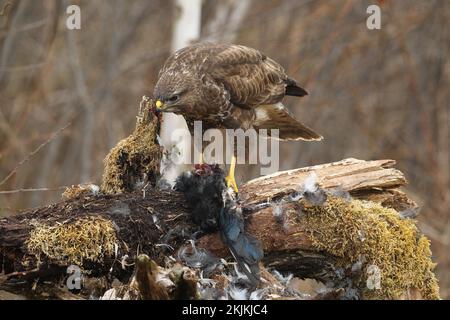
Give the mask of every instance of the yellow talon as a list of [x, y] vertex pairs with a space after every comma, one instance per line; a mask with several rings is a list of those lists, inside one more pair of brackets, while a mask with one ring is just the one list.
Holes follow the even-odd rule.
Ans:
[[227, 184], [227, 187], [232, 187], [235, 192], [238, 193], [238, 189], [237, 184], [235, 180], [235, 174], [234, 176], [235, 171], [236, 161], [236, 157], [233, 155], [230, 166], [229, 172], [225, 179]]
[[157, 109], [160, 109], [163, 105], [162, 101], [158, 100], [157, 99], [156, 104]]
[[225, 179], [226, 179], [227, 185], [227, 187], [232, 187], [235, 192], [238, 193], [238, 188], [236, 182], [234, 178], [234, 176], [232, 176], [228, 175]]

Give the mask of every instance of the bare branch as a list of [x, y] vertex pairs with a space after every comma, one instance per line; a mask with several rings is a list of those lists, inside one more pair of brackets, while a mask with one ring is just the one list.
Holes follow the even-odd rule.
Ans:
[[50, 138], [45, 141], [41, 144], [33, 151], [26, 156], [23, 160], [19, 162], [13, 170], [0, 182], [0, 186], [4, 184], [11, 177], [15, 174], [22, 165], [26, 163], [34, 156], [44, 147], [51, 142], [63, 131], [72, 124], [69, 122], [68, 124], [58, 130], [50, 136]]
[[59, 186], [61, 187], [49, 188], [23, 188], [14, 190], [10, 190], [0, 191], [0, 195], [3, 194], [11, 194], [27, 192], [38, 192], [57, 191], [64, 190], [68, 187], [66, 186]]

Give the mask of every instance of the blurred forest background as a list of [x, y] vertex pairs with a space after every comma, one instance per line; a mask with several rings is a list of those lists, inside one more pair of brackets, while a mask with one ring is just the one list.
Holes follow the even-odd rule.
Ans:
[[[431, 239], [443, 298], [450, 298], [450, 89], [450, 2], [446, 0], [415, 1], [405, 0], [364, 1], [356, 0], [240, 0], [202, 1], [200, 39], [238, 43], [257, 48], [282, 64], [289, 74], [308, 90], [309, 96], [302, 99], [286, 98], [286, 104], [294, 114], [325, 137], [322, 143], [282, 143], [281, 148], [281, 170], [340, 160], [347, 157], [366, 159], [396, 159], [398, 168], [409, 178], [408, 194], [420, 204], [419, 227]], [[179, 14], [175, 1], [161, 0], [100, 0], [70, 1], [0, 0], [0, 9], [9, 3], [0, 19], [0, 192], [0, 216], [12, 214], [18, 210], [50, 203], [60, 199], [61, 187], [82, 182], [99, 182], [103, 166], [102, 161], [110, 148], [132, 131], [141, 95], [151, 95], [159, 69], [171, 52], [172, 30]], [[82, 30], [71, 31], [66, 28], [66, 7], [71, 4], [81, 5]], [[379, 4], [382, 11], [382, 30], [366, 29], [367, 7], [371, 4]], [[238, 167], [237, 174], [242, 179], [256, 176], [260, 170], [252, 170], [244, 177], [244, 169]], [[4, 191], [43, 187], [46, 191]]]

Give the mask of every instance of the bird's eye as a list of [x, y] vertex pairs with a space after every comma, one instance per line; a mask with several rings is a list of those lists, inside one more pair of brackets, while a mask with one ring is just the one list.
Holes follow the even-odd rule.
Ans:
[[170, 102], [174, 102], [178, 100], [179, 96], [178, 95], [174, 95], [170, 97], [169, 97], [168, 101]]

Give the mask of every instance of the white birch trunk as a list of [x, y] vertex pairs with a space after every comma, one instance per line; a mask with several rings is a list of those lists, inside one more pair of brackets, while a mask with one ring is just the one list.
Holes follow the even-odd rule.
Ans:
[[[183, 117], [172, 113], [165, 113], [163, 116], [163, 122], [161, 128], [161, 141], [164, 146], [169, 152], [169, 159], [163, 159], [161, 166], [162, 174], [165, 180], [172, 185], [179, 174], [183, 171], [188, 169], [188, 166], [178, 165], [173, 165], [174, 157], [180, 157], [181, 159], [190, 160], [191, 148], [191, 140], [189, 135], [185, 135], [182, 139], [173, 133], [178, 129], [189, 130]], [[201, 21], [201, 12], [202, 0], [176, 0], [177, 13], [172, 40], [172, 50], [173, 52], [186, 46], [199, 39], [200, 35]], [[199, 161], [196, 156], [194, 163]]]

